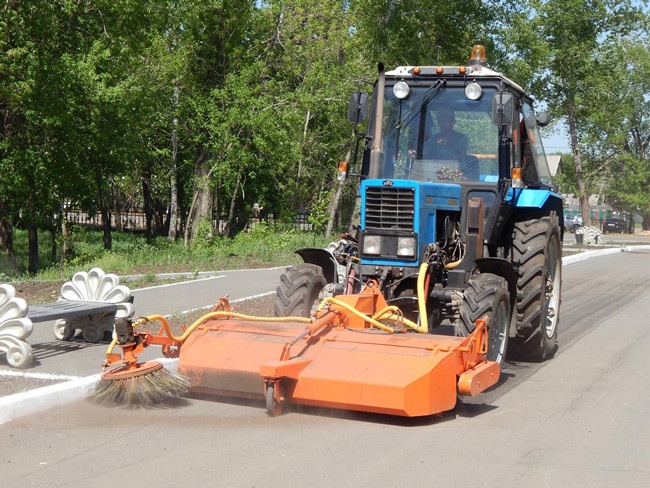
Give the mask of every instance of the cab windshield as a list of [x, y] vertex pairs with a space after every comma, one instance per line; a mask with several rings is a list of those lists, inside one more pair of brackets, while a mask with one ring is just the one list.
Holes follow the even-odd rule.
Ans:
[[426, 86], [411, 86], [407, 97], [399, 100], [393, 92], [392, 86], [386, 86], [384, 105], [383, 146], [384, 161], [380, 178], [452, 183], [475, 182], [498, 182], [498, 127], [492, 123], [491, 110], [492, 96], [496, 90], [492, 88], [484, 88], [482, 95], [477, 101], [466, 98], [464, 87], [449, 87], [439, 84]]

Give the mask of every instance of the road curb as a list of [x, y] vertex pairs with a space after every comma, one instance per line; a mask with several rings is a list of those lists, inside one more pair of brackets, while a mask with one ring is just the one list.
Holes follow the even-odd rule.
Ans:
[[0, 398], [0, 425], [22, 416], [42, 411], [54, 406], [61, 405], [78, 399], [87, 396], [91, 391], [99, 379], [100, 374], [90, 376], [81, 378], [74, 380], [47, 386], [12, 395], [5, 396]]
[[[92, 390], [100, 378], [100, 373], [70, 381], [40, 388], [0, 398], [0, 425], [25, 415], [36, 413], [60, 405], [86, 397]], [[563, 258], [563, 266], [569, 265], [592, 258], [615, 253], [650, 249], [650, 245], [639, 245], [588, 251]], [[173, 371], [177, 371], [178, 359], [156, 359], [161, 362], [169, 369]]]
[[636, 245], [632, 246], [628, 246], [616, 248], [610, 248], [584, 252], [565, 257], [562, 258], [563, 266], [577, 263], [595, 257], [622, 252], [631, 252], [637, 250], [641, 250], [650, 249], [650, 245]]
[[137, 275], [120, 275], [120, 282], [126, 282], [133, 281], [147, 277], [147, 276], [152, 277], [158, 280], [171, 279], [187, 279], [191, 281], [203, 278], [222, 277], [223, 273], [232, 273], [252, 271], [268, 271], [285, 268], [291, 265], [282, 265], [284, 266], [279, 266], [264, 268], [256, 268], [232, 270], [212, 271], [190, 272], [168, 273], [164, 273], [145, 275], [141, 274]]
[[[6, 396], [0, 398], [0, 425], [29, 414], [36, 413], [77, 400], [87, 397], [93, 390], [100, 378], [101, 374], [97, 374], [81, 378]], [[178, 359], [159, 358], [158, 360], [167, 368], [172, 371], [177, 371]]]

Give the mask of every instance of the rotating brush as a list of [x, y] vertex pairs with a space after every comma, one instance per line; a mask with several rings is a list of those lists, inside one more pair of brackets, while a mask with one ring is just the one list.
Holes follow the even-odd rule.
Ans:
[[189, 387], [189, 380], [184, 376], [174, 373], [163, 367], [162, 363], [155, 361], [151, 361], [141, 364], [137, 364], [135, 368], [129, 370], [129, 365], [118, 367], [103, 373], [100, 381], [89, 397], [94, 401], [105, 404], [121, 404], [131, 406], [147, 407], [171, 402], [185, 394]]
[[[136, 407], [145, 407], [172, 402], [186, 393], [190, 385], [189, 379], [166, 369], [159, 361], [151, 361], [143, 363], [138, 363], [135, 354], [143, 349], [142, 337], [133, 333], [134, 324], [126, 319], [117, 321], [115, 326], [116, 338], [109, 348], [110, 352], [116, 343], [122, 348], [124, 359], [120, 360], [124, 364], [102, 373], [101, 378], [94, 391], [89, 395], [90, 399], [98, 403], [113, 405], [121, 404]], [[114, 356], [121, 357], [108, 353], [106, 364], [111, 364]]]

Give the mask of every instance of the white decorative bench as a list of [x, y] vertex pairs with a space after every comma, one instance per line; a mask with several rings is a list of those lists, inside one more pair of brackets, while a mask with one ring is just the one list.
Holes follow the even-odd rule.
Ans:
[[31, 307], [28, 316], [35, 322], [58, 318], [54, 326], [54, 336], [60, 340], [70, 340], [79, 329], [82, 337], [86, 342], [96, 342], [103, 339], [106, 332], [112, 333], [115, 318], [131, 317], [134, 313], [130, 288], [119, 284], [119, 278], [114, 274], [107, 274], [99, 268], [94, 268], [87, 272], [77, 272], [70, 281], [63, 284], [61, 290], [62, 299], [55, 303]]
[[6, 353], [8, 363], [14, 367], [24, 367], [31, 363], [32, 357], [31, 346], [24, 341], [32, 333], [32, 323], [52, 320], [56, 320], [53, 331], [56, 339], [63, 340], [71, 340], [79, 329], [82, 338], [88, 342], [96, 342], [102, 340], [107, 333], [113, 332], [115, 318], [133, 317], [134, 311], [130, 289], [123, 285], [119, 285], [119, 278], [113, 274], [107, 274], [99, 268], [94, 268], [87, 272], [77, 272], [70, 281], [63, 284], [61, 290], [61, 299], [56, 302], [37, 305], [29, 307], [22, 298], [16, 298], [14, 288], [9, 285], [0, 285], [0, 350]]
[[576, 235], [576, 241], [578, 244], [589, 245], [597, 245], [602, 243], [602, 232], [598, 228], [591, 226], [584, 226], [577, 229], [575, 233]]
[[15, 290], [12, 285], [4, 284], [0, 284], [0, 351], [5, 353], [7, 362], [11, 367], [21, 368], [29, 365], [32, 361], [32, 347], [24, 341], [32, 332], [32, 321], [28, 318], [26, 318], [28, 307], [24, 299], [15, 297]]

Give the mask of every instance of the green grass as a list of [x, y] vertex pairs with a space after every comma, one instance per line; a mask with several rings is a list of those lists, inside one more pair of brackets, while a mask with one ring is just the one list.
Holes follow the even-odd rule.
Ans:
[[140, 274], [150, 277], [155, 273], [178, 272], [191, 272], [248, 268], [264, 266], [290, 264], [301, 261], [293, 252], [302, 247], [325, 247], [331, 239], [321, 234], [306, 231], [286, 230], [279, 226], [259, 224], [249, 233], [242, 232], [232, 239], [219, 236], [202, 238], [186, 249], [181, 241], [171, 242], [165, 237], [156, 238], [151, 244], [147, 244], [145, 237], [138, 234], [113, 232], [112, 251], [104, 251], [101, 232], [76, 228], [73, 233], [73, 255], [66, 263], [52, 262], [50, 234], [39, 231], [39, 261], [42, 269], [33, 277], [27, 276], [27, 231], [15, 230], [14, 245], [18, 270], [8, 268], [5, 255], [0, 257], [0, 281], [17, 281], [29, 278], [43, 280], [66, 279], [76, 272], [96, 267], [119, 275]]

